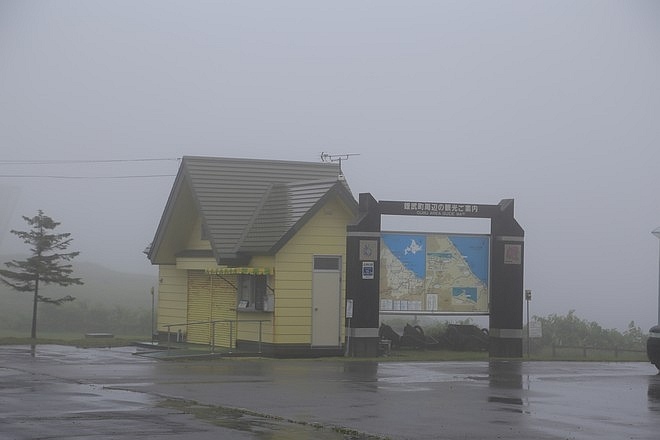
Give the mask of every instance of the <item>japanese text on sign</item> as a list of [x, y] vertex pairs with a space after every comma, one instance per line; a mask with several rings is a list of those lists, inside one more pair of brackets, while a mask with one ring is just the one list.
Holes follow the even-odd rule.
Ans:
[[438, 203], [416, 202], [404, 202], [403, 207], [404, 211], [424, 211], [428, 213], [424, 215], [458, 216], [461, 216], [467, 214], [477, 214], [479, 210], [479, 205], [468, 205], [460, 204]]
[[427, 216], [462, 217], [492, 218], [497, 212], [497, 205], [491, 205], [470, 204], [458, 203], [423, 202], [407, 201], [380, 201], [379, 206], [381, 214], [402, 215]]

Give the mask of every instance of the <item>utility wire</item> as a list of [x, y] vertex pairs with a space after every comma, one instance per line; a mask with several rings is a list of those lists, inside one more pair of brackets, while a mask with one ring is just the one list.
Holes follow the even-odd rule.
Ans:
[[[175, 161], [179, 161], [181, 158], [144, 158], [140, 159], [116, 159], [94, 160], [0, 160], [0, 165], [55, 165], [78, 164], [94, 164], [150, 162]], [[176, 174], [160, 174], [126, 175], [96, 176], [57, 175], [26, 174], [0, 174], [0, 178], [35, 178], [58, 179], [130, 179], [147, 178], [174, 177]]]
[[125, 179], [148, 178], [171, 177], [177, 176], [174, 174], [166, 174], [144, 175], [135, 175], [113, 176], [69, 176], [47, 175], [9, 175], [0, 174], [0, 178], [36, 178], [59, 179]]
[[181, 158], [147, 158], [143, 159], [119, 159], [97, 160], [0, 160], [0, 165], [35, 165], [46, 164], [48, 165], [59, 164], [104, 163], [148, 162], [163, 161], [179, 161]]

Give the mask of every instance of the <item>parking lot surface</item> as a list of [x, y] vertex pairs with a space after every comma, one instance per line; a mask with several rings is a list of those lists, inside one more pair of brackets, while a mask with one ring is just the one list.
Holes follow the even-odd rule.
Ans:
[[23, 346], [0, 346], [0, 439], [175, 439], [485, 439], [657, 439], [660, 428], [660, 376], [650, 363], [533, 362], [517, 361], [465, 362], [381, 362], [333, 359], [291, 360], [263, 359], [224, 359], [185, 361], [162, 361], [138, 355], [137, 348], [89, 349], [47, 345], [34, 348]]

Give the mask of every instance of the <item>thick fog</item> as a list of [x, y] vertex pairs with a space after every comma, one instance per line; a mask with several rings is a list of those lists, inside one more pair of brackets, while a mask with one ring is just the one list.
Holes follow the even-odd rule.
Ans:
[[[581, 317], [624, 330], [631, 320], [646, 330], [657, 321], [659, 240], [649, 233], [660, 224], [660, 3], [655, 1], [527, 1], [329, 2], [67, 1], [50, 2], [2, 0], [0, 12], [0, 256], [26, 251], [23, 244], [8, 230], [27, 228], [21, 216], [33, 216], [41, 208], [75, 238], [70, 249], [82, 251], [78, 259], [129, 272], [156, 273], [142, 252], [152, 240], [182, 156], [191, 155], [318, 161], [322, 153], [356, 153], [341, 164], [353, 193], [370, 192], [377, 199], [497, 204], [503, 198], [515, 198], [515, 216], [525, 231], [525, 288], [533, 290], [532, 315], [563, 314], [572, 309]], [[384, 229], [456, 232], [488, 232], [488, 222], [427, 220], [400, 217], [384, 219]]]

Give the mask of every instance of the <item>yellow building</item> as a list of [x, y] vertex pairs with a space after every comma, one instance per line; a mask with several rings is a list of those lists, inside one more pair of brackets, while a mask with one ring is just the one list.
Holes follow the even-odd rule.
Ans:
[[184, 157], [153, 241], [148, 251], [150, 261], [159, 267], [157, 326], [160, 339], [185, 339], [188, 343], [207, 344], [215, 347], [236, 348], [284, 356], [341, 353], [344, 345], [346, 227], [357, 215], [357, 204], [346, 183], [337, 164], [206, 157]]

